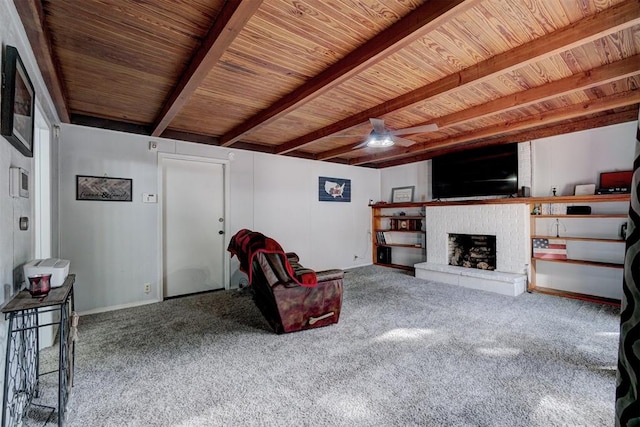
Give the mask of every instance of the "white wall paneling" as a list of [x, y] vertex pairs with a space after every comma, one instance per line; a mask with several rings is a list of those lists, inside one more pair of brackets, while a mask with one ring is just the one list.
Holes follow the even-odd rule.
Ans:
[[[23, 286], [22, 265], [34, 257], [34, 194], [33, 189], [35, 180], [34, 159], [22, 156], [4, 137], [0, 137], [0, 283], [2, 287], [0, 298], [0, 304], [5, 303], [19, 289]], [[16, 47], [34, 86], [37, 109], [42, 112], [41, 119], [50, 125], [59, 121], [52, 102], [23, 28], [13, 2], [9, 1], [0, 1], [0, 58], [4, 58], [4, 50], [7, 45]], [[31, 198], [12, 198], [9, 194], [9, 167], [19, 167], [28, 171], [30, 176]], [[0, 348], [6, 348], [7, 323], [2, 315], [0, 331]], [[27, 216], [30, 221], [29, 231], [19, 230], [18, 221], [21, 216]], [[55, 142], [50, 153], [52, 165], [57, 163]], [[57, 199], [55, 193], [51, 193], [51, 204], [57, 206]], [[0, 365], [4, 366], [5, 351], [0, 355]], [[52, 233], [57, 233], [57, 226], [52, 223]], [[49, 178], [55, 180], [55, 169]], [[38, 154], [36, 150], [35, 155], [37, 160]], [[51, 240], [54, 245], [56, 240]]]
[[559, 195], [574, 195], [575, 184], [599, 184], [600, 173], [604, 172], [626, 170], [632, 170], [632, 163], [634, 156], [634, 142], [637, 122], [630, 122], [620, 124], [541, 139], [532, 141], [532, 151], [533, 177], [532, 196], [546, 197], [551, 195], [551, 186], [558, 186]]
[[[370, 264], [370, 210], [367, 200], [379, 198], [380, 172], [376, 170], [245, 151], [141, 136], [71, 125], [62, 125], [60, 148], [60, 257], [71, 260], [77, 278], [77, 310], [84, 312], [155, 302], [159, 297], [157, 292], [144, 294], [144, 283], [150, 283], [159, 290], [160, 270], [159, 204], [142, 203], [142, 193], [158, 193], [160, 189], [157, 170], [159, 152], [219, 159], [229, 162], [229, 212], [227, 240], [240, 229], [247, 228], [259, 231], [277, 240], [286, 251], [297, 252], [303, 265], [313, 269], [342, 268]], [[133, 202], [125, 203], [75, 201], [75, 176], [79, 174], [133, 178]], [[317, 182], [319, 175], [352, 179], [352, 199], [350, 203], [318, 202]], [[242, 278], [235, 257], [230, 263], [230, 287], [235, 287]], [[158, 153], [149, 149], [150, 138], [157, 142]]]

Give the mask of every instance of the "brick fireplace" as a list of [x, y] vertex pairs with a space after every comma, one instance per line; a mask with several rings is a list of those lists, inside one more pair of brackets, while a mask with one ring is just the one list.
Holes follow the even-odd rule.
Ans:
[[[530, 217], [528, 205], [521, 203], [428, 206], [425, 213], [427, 236], [427, 261], [415, 265], [416, 277], [441, 282], [491, 291], [514, 296], [524, 292], [526, 285], [526, 273], [530, 258], [530, 245], [529, 241]], [[462, 267], [450, 265], [450, 235], [495, 236], [495, 270]]]

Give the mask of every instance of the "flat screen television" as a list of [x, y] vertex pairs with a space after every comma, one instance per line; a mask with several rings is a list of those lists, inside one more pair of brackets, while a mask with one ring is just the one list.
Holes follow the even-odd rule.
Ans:
[[448, 154], [432, 158], [432, 191], [434, 199], [462, 197], [502, 195], [512, 195], [518, 192], [518, 161], [517, 144], [513, 143], [486, 147]]

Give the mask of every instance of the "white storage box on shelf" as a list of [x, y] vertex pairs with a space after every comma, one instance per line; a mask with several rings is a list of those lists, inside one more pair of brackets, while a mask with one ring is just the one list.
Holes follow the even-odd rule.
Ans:
[[35, 259], [30, 261], [24, 265], [24, 279], [27, 284], [28, 282], [28, 277], [43, 274], [51, 274], [50, 285], [52, 288], [62, 286], [69, 272], [70, 261], [56, 258], [50, 258], [46, 259]]

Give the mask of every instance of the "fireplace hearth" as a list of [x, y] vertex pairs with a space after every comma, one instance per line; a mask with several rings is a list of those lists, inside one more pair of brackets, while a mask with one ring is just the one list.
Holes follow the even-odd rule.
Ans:
[[460, 234], [448, 233], [449, 250], [448, 259], [449, 265], [484, 270], [496, 270], [496, 235]]

